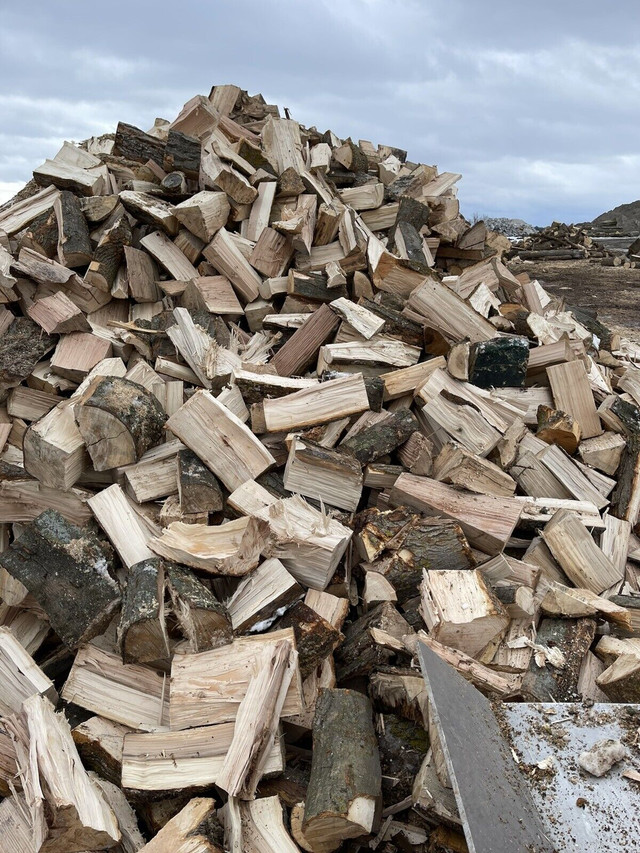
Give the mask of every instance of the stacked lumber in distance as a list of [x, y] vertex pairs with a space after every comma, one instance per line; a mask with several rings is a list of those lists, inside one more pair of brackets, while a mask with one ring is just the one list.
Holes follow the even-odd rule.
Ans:
[[640, 690], [640, 350], [585, 311], [572, 311], [525, 275], [514, 276], [500, 258], [505, 242], [459, 215], [455, 174], [410, 161], [403, 150], [304, 127], [259, 97], [227, 84], [190, 100], [172, 121], [158, 120], [148, 132], [121, 122], [113, 134], [65, 146], [0, 213], [0, 807], [1, 847], [14, 853], [292, 851], [463, 851], [462, 825], [416, 660], [419, 640], [495, 701], [638, 701]]

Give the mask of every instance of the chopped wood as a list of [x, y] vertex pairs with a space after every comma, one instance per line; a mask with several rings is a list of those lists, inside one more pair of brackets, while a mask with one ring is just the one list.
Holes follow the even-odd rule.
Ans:
[[377, 806], [381, 793], [381, 775], [379, 754], [371, 720], [371, 707], [368, 698], [350, 690], [324, 690], [318, 701], [314, 718], [313, 739], [314, 744], [312, 770], [306, 799], [303, 827], [304, 836], [318, 853], [328, 853], [338, 848], [346, 839], [368, 834], [375, 830]]
[[[0, 710], [0, 823], [11, 850], [213, 853], [277, 853], [351, 846], [462, 848], [461, 823], [434, 725], [429, 726], [423, 680], [415, 675], [420, 641], [486, 694], [504, 700], [630, 702], [639, 699], [640, 541], [634, 532], [640, 512], [640, 350], [582, 308], [568, 309], [525, 274], [514, 276], [500, 258], [510, 254], [505, 240], [462, 217], [454, 185], [460, 176], [411, 162], [406, 151], [303, 127], [260, 96], [226, 84], [188, 101], [174, 122], [158, 118], [148, 132], [121, 122], [113, 133], [65, 145], [0, 212]], [[73, 733], [89, 778], [50, 722], [59, 687], [67, 719], [91, 717]], [[36, 744], [25, 721], [37, 702], [48, 711]], [[226, 806], [193, 796], [216, 785], [225, 792]], [[575, 252], [569, 232], [551, 251]], [[52, 785], [39, 760], [56, 763]]]
[[522, 506], [515, 499], [466, 493], [426, 477], [419, 477], [409, 474], [402, 474], [396, 482], [391, 492], [391, 504], [410, 506], [428, 515], [443, 515], [458, 522], [471, 544], [492, 555], [500, 553], [511, 536], [521, 514]]
[[104, 631], [120, 602], [120, 587], [110, 573], [113, 563], [110, 551], [93, 531], [69, 523], [55, 510], [47, 510], [23, 528], [22, 533], [0, 557], [0, 565], [23, 584], [42, 606], [58, 636], [72, 649]]
[[356, 414], [369, 409], [369, 401], [362, 375], [357, 374], [352, 377], [339, 378], [325, 382], [315, 388], [305, 389], [278, 399], [268, 399], [264, 401], [265, 423], [269, 432], [273, 432], [311, 426], [330, 420], [337, 420], [349, 415]]
[[544, 528], [542, 534], [545, 542], [553, 555], [569, 578], [579, 587], [583, 587], [597, 594], [602, 592], [622, 580], [622, 574], [596, 544], [588, 531], [569, 510], [558, 510]]
[[91, 644], [80, 648], [62, 692], [62, 698], [104, 718], [136, 730], [153, 731], [168, 726], [169, 692], [166, 676], [147, 666], [136, 664], [123, 664], [121, 656], [103, 650]]
[[168, 419], [166, 426], [209, 467], [228, 489], [233, 490], [263, 473], [276, 463], [274, 458], [237, 417], [208, 392], [199, 391]]
[[166, 558], [210, 573], [234, 576], [245, 575], [257, 566], [260, 554], [267, 544], [267, 523], [254, 518], [246, 517], [230, 521], [218, 526], [191, 525], [180, 522], [174, 522], [164, 529], [161, 536], [150, 540], [149, 547], [158, 554]]
[[360, 463], [344, 453], [322, 447], [314, 442], [308, 441], [297, 436], [292, 440], [284, 473], [284, 486], [291, 492], [314, 498], [332, 506], [351, 511], [356, 511], [362, 494], [363, 477]]
[[580, 360], [547, 367], [547, 374], [551, 387], [556, 408], [573, 416], [580, 426], [583, 438], [587, 439], [600, 435], [603, 431], [599, 419], [585, 368]]
[[[247, 692], [253, 672], [263, 650], [282, 640], [288, 640], [290, 647], [290, 658], [297, 671], [297, 659], [292, 628], [252, 637], [238, 637], [230, 644], [215, 650], [175, 656], [172, 663], [170, 709], [172, 730], [182, 730], [203, 725], [214, 725], [235, 720], [238, 709]], [[298, 674], [290, 682], [281, 714], [284, 718], [298, 714], [302, 711], [302, 685]]]
[[166, 417], [156, 397], [140, 385], [119, 376], [96, 379], [89, 387], [74, 411], [76, 421], [96, 471], [102, 471], [134, 463], [151, 447], [160, 442]]

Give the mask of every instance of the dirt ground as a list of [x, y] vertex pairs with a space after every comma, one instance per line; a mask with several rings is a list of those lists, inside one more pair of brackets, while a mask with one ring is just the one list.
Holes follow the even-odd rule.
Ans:
[[634, 342], [640, 343], [640, 269], [627, 269], [616, 267], [604, 267], [581, 260], [572, 261], [524, 262], [508, 265], [514, 273], [527, 272], [532, 279], [537, 278], [551, 294], [564, 298], [567, 304], [597, 311], [600, 320]]

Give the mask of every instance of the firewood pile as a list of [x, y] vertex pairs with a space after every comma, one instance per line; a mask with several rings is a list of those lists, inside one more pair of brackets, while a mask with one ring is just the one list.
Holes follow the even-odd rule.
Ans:
[[461, 822], [415, 655], [423, 642], [485, 694], [502, 701], [639, 701], [640, 697], [640, 540], [635, 536], [640, 491], [640, 352], [586, 312], [570, 312], [525, 275], [516, 278], [500, 260], [482, 223], [470, 226], [459, 214], [454, 175], [408, 161], [405, 151], [306, 128], [232, 85], [190, 100], [172, 123], [161, 120], [148, 132], [120, 123], [115, 134], [70, 144], [34, 171], [34, 182], [0, 211], [0, 444], [0, 794], [0, 828], [7, 853], [98, 851], [170, 853], [465, 850]]
[[593, 239], [589, 230], [580, 225], [571, 225], [555, 222], [549, 226], [523, 238], [514, 244], [506, 256], [510, 258], [518, 258], [523, 261], [530, 260], [573, 260], [588, 259], [593, 263], [606, 266], [631, 266], [631, 262]]

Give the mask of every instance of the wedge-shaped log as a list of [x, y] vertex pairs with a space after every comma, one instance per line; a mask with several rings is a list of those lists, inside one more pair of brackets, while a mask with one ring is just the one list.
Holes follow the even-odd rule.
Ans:
[[72, 192], [62, 191], [54, 203], [54, 210], [56, 218], [58, 231], [58, 260], [65, 266], [71, 268], [88, 265], [92, 258], [92, 248], [87, 224], [78, 199]]
[[76, 422], [85, 442], [95, 470], [102, 471], [134, 463], [150, 448], [162, 440], [166, 415], [156, 397], [141, 385], [119, 377], [106, 377], [95, 381], [89, 388], [74, 411]]
[[163, 615], [164, 595], [164, 572], [161, 560], [155, 558], [142, 561], [130, 567], [127, 576], [127, 585], [123, 594], [122, 611], [118, 628], [118, 641], [125, 663], [141, 663], [168, 662], [170, 655], [169, 641]]
[[174, 522], [164, 529], [161, 536], [150, 540], [149, 547], [162, 557], [214, 574], [237, 576], [245, 575], [258, 565], [260, 554], [266, 547], [268, 540], [268, 524], [264, 521], [250, 516], [230, 521], [218, 526], [192, 525], [181, 522]]
[[99, 716], [93, 716], [72, 729], [72, 736], [84, 765], [88, 768], [94, 770], [100, 777], [120, 786], [121, 782], [122, 756], [124, 735], [132, 730], [128, 727], [111, 721]]
[[567, 576], [579, 588], [585, 588], [598, 595], [622, 580], [623, 574], [602, 551], [596, 544], [589, 532], [573, 513], [567, 510], [559, 510], [546, 525], [542, 532], [543, 539]]
[[151, 532], [134, 510], [134, 505], [127, 497], [118, 484], [114, 484], [89, 498], [88, 503], [94, 516], [109, 538], [124, 565], [129, 568], [141, 561], [153, 558], [155, 554], [148, 548], [148, 543], [151, 538]]
[[18, 722], [11, 727], [21, 755], [25, 758], [22, 768], [24, 788], [31, 793], [28, 809], [32, 849], [48, 853], [76, 853], [90, 849], [107, 849], [112, 847], [122, 838], [116, 816], [106, 801], [99, 786], [89, 777], [81, 763], [68, 723], [62, 714], [56, 714], [49, 700], [41, 696], [33, 696], [25, 701]]
[[175, 206], [174, 214], [181, 223], [198, 238], [206, 242], [210, 242], [216, 232], [226, 224], [230, 211], [230, 205], [225, 193], [219, 192], [202, 191]]
[[222, 848], [210, 839], [208, 828], [208, 818], [213, 817], [216, 809], [216, 800], [208, 798], [194, 798], [189, 801], [180, 812], [169, 820], [151, 841], [149, 841], [138, 853], [165, 853], [169, 850], [173, 853], [222, 853]]
[[485, 582], [480, 571], [425, 571], [421, 591], [421, 602], [420, 611], [432, 637], [436, 640], [471, 656], [476, 657], [507, 628], [510, 620], [507, 611]]
[[244, 697], [239, 706], [235, 724], [233, 737], [216, 783], [231, 796], [249, 800], [254, 797], [258, 783], [265, 773], [273, 743], [278, 731], [279, 723], [290, 684], [297, 671], [297, 654], [290, 639], [281, 639], [262, 648], [254, 663], [254, 670]]
[[330, 449], [297, 436], [292, 439], [284, 476], [284, 485], [290, 492], [300, 494], [349, 511], [355, 511], [362, 495], [363, 477], [360, 463], [347, 454]]
[[308, 366], [314, 361], [321, 346], [328, 341], [340, 323], [339, 318], [333, 310], [327, 305], [322, 305], [319, 309], [310, 314], [303, 324], [277, 352], [271, 362], [280, 376], [301, 375]]
[[172, 730], [180, 730], [202, 725], [214, 725], [235, 720], [240, 703], [244, 699], [256, 663], [265, 647], [281, 640], [287, 640], [290, 644], [291, 659], [295, 666], [295, 673], [288, 688], [281, 714], [284, 718], [300, 714], [303, 708], [302, 685], [297, 664], [293, 629], [284, 629], [257, 636], [236, 638], [232, 643], [221, 648], [196, 654], [175, 655], [172, 665], [170, 714]]
[[[294, 843], [285, 826], [283, 814], [283, 805], [280, 797], [276, 796], [264, 797], [251, 801], [244, 801], [232, 798], [227, 803], [218, 813], [223, 823], [229, 849], [235, 853], [291, 853], [299, 853], [300, 848]], [[294, 819], [292, 814], [291, 822], [293, 835], [293, 825]]]
[[223, 498], [220, 486], [216, 478], [191, 450], [183, 449], [177, 455], [177, 485], [181, 508], [184, 513], [215, 512], [222, 510], [223, 506]]
[[640, 697], [640, 657], [634, 654], [621, 654], [596, 680], [598, 687], [606, 694], [610, 701], [617, 702], [637, 702]]
[[375, 422], [343, 440], [338, 448], [343, 452], [353, 456], [362, 465], [377, 460], [382, 456], [390, 453], [406, 442], [418, 426], [416, 419], [408, 409], [402, 409], [396, 412], [387, 413]]
[[244, 302], [251, 302], [259, 297], [259, 288], [262, 280], [259, 274], [249, 263], [240, 251], [229, 233], [224, 227], [219, 229], [211, 241], [203, 251], [204, 256], [218, 271], [229, 279]]
[[316, 706], [313, 730], [313, 755], [311, 775], [305, 806], [303, 834], [317, 853], [329, 853], [337, 848], [347, 839], [369, 834], [375, 829], [381, 794], [381, 772], [377, 741], [373, 729], [371, 704], [366, 696], [351, 690], [326, 689], [322, 692]]
[[496, 465], [483, 458], [472, 454], [453, 443], [446, 443], [433, 463], [432, 474], [433, 478], [446, 483], [461, 487], [475, 493], [505, 497], [513, 496], [517, 484], [512, 477]]
[[53, 628], [66, 645], [72, 648], [103, 632], [120, 603], [120, 587], [110, 574], [113, 564], [110, 550], [89, 528], [82, 528], [68, 522], [55, 510], [47, 510], [23, 528], [22, 533], [0, 557], [0, 565], [23, 584], [36, 599], [46, 613]]
[[362, 374], [331, 380], [313, 388], [305, 389], [278, 399], [265, 399], [264, 404], [264, 414], [267, 431], [272, 432], [296, 429], [339, 419], [368, 410], [369, 402]]
[[285, 567], [280, 560], [272, 558], [265, 561], [243, 580], [227, 603], [228, 610], [234, 630], [238, 632], [246, 632], [258, 623], [268, 623], [276, 618], [278, 609], [285, 608], [303, 595], [303, 589]]
[[471, 544], [490, 555], [498, 554], [503, 550], [519, 520], [522, 510], [522, 503], [514, 498], [502, 498], [485, 495], [477, 495], [461, 491], [432, 479], [403, 473], [396, 482], [391, 492], [391, 502], [393, 506], [407, 505], [427, 515], [442, 515], [458, 522]]
[[187, 642], [188, 651], [195, 653], [225, 645], [233, 640], [233, 631], [230, 616], [227, 609], [197, 577], [194, 573], [182, 566], [169, 563], [165, 565], [165, 577], [175, 617]]
[[123, 664], [121, 657], [90, 644], [79, 650], [61, 694], [62, 698], [104, 718], [136, 730], [153, 731], [167, 726], [169, 718], [169, 690], [165, 675], [150, 667], [138, 664]]
[[208, 392], [198, 390], [167, 422], [167, 427], [206, 464], [231, 492], [244, 483], [254, 479], [275, 464], [275, 459], [255, 436], [235, 415]]
[[43, 485], [57, 489], [68, 490], [77, 482], [83, 470], [89, 463], [83, 438], [75, 422], [72, 408], [66, 402], [59, 405], [38, 421], [30, 425], [25, 434], [23, 442], [24, 464], [26, 471], [33, 476], [38, 478]]
[[496, 337], [497, 333], [495, 328], [452, 290], [436, 279], [430, 279], [412, 291], [409, 297], [408, 306], [416, 316], [411, 319], [422, 318], [425, 325], [438, 331], [451, 340], [458, 342], [467, 337], [472, 343], [490, 340]]
[[61, 290], [52, 295], [36, 301], [28, 309], [29, 316], [48, 334], [66, 334], [74, 332], [88, 332], [91, 328], [84, 314]]

